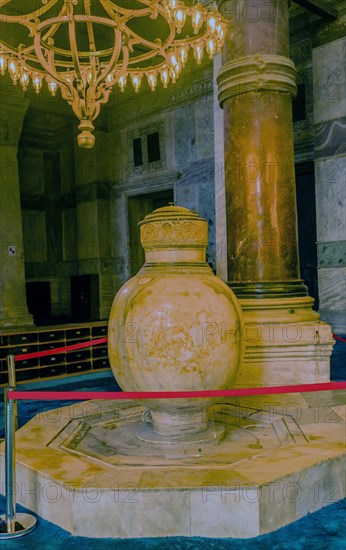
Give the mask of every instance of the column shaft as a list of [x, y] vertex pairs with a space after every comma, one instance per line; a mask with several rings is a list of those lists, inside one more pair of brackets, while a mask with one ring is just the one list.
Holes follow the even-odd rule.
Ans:
[[33, 325], [32, 317], [28, 312], [26, 300], [25, 277], [23, 247], [22, 222], [20, 198], [20, 192], [17, 155], [18, 149], [18, 143], [28, 102], [21, 102], [20, 98], [0, 95], [2, 102], [0, 112], [0, 135], [1, 139], [0, 146], [1, 161], [0, 182], [0, 241], [1, 249], [0, 272], [0, 328], [22, 325]]
[[218, 5], [229, 20], [229, 28], [223, 54], [223, 64], [218, 73], [219, 101], [224, 111], [225, 171], [228, 282], [238, 297], [244, 313], [244, 328], [245, 354], [237, 382], [237, 386], [278, 385], [295, 383], [322, 382], [329, 379], [331, 354], [333, 340], [330, 327], [319, 321], [319, 316], [312, 308], [313, 302], [299, 276], [299, 269], [292, 113], [292, 99], [296, 92], [296, 79], [294, 63], [289, 59], [288, 4], [285, 0], [269, 0], [265, 2], [253, 2], [249, 0], [221, 0]]
[[296, 92], [294, 64], [288, 59], [288, 10], [286, 1], [271, 0], [262, 4], [243, 0], [222, 2], [223, 13], [231, 17], [230, 27], [223, 55], [223, 66], [218, 74], [219, 98], [224, 110], [228, 261], [228, 281], [239, 297], [306, 296], [306, 290], [299, 276], [292, 115], [292, 97]]

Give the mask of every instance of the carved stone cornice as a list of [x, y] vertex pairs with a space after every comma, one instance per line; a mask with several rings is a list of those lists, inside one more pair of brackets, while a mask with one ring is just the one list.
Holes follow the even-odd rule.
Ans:
[[312, 32], [313, 40], [313, 47], [317, 47], [324, 44], [337, 40], [346, 36], [346, 6], [340, 6], [342, 5], [336, 7], [340, 10], [338, 18], [336, 20], [328, 22], [324, 21], [319, 21], [314, 24]]
[[122, 103], [110, 114], [109, 123], [110, 129], [117, 129], [126, 127], [131, 122], [142, 119], [153, 114], [162, 111], [167, 111], [167, 106], [171, 109], [196, 101], [200, 98], [212, 95], [214, 91], [213, 86], [212, 75], [210, 75], [200, 80], [196, 81], [191, 85], [180, 89], [174, 90], [173, 85], [166, 91], [156, 94], [154, 100], [152, 96], [142, 97], [135, 103], [130, 101]]
[[223, 65], [219, 71], [217, 78], [219, 89], [219, 101], [221, 106], [226, 99], [242, 94], [262, 90], [269, 90], [296, 95], [296, 72], [294, 63], [288, 58], [282, 56], [265, 54], [236, 59]]
[[125, 196], [123, 195], [129, 196], [146, 193], [150, 193], [173, 188], [177, 181], [179, 176], [178, 172], [174, 171], [165, 173], [163, 178], [162, 173], [156, 174], [152, 174], [148, 180], [144, 182], [141, 180], [127, 181], [121, 184], [113, 185], [111, 197], [114, 198], [119, 198]]

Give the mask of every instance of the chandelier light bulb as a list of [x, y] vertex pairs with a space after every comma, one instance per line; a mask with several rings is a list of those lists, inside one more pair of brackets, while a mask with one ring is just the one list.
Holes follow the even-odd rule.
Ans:
[[157, 83], [157, 72], [147, 73], [147, 78], [149, 86], [152, 91], [155, 91]]
[[226, 33], [225, 25], [224, 25], [220, 22], [219, 22], [216, 27], [216, 31], [218, 40], [219, 42], [219, 46], [220, 50], [221, 50], [223, 43], [225, 39], [225, 31]]
[[183, 46], [185, 47], [181, 47], [178, 52], [179, 60], [184, 67], [186, 63], [188, 58], [188, 52], [189, 50], [188, 46]]
[[214, 34], [216, 31], [219, 20], [216, 16], [214, 12], [212, 12], [208, 15], [207, 20], [207, 26], [210, 33]]
[[23, 91], [26, 91], [28, 87], [30, 80], [28, 71], [24, 68], [23, 67], [20, 78], [19, 80], [22, 87]]
[[106, 78], [107, 83], [109, 86], [113, 86], [115, 82], [115, 77], [114, 72], [112, 72], [108, 74]]
[[126, 87], [127, 81], [127, 76], [125, 75], [120, 75], [118, 81], [118, 85], [119, 87], [121, 92], [124, 92]]
[[160, 72], [160, 77], [163, 87], [166, 89], [170, 80], [170, 77], [169, 72], [167, 68], [163, 68]]
[[38, 94], [40, 92], [42, 85], [42, 76], [38, 74], [34, 74], [32, 78], [32, 83], [36, 93]]
[[53, 80], [49, 78], [46, 78], [47, 84], [47, 86], [50, 92], [53, 97], [56, 95], [56, 92], [58, 88], [58, 84]]
[[183, 27], [184, 27], [186, 20], [186, 16], [187, 14], [186, 9], [183, 3], [179, 3], [177, 8], [174, 11], [174, 22], [178, 33], [181, 33]]
[[168, 63], [174, 68], [178, 63], [178, 59], [177, 55], [175, 51], [170, 51], [168, 55]]
[[168, 5], [171, 11], [172, 11], [178, 7], [179, 1], [180, 0], [168, 0]]
[[198, 34], [199, 31], [203, 23], [203, 6], [199, 3], [198, 3], [193, 6], [191, 18], [192, 18], [192, 24], [194, 32], [194, 34]]
[[[208, 7], [200, 0], [137, 0], [133, 2], [122, 0], [41, 0], [39, 9], [30, 8], [31, 2], [19, 2], [15, 0], [0, 0], [0, 74], [8, 71], [15, 85], [19, 80], [24, 91], [30, 81], [38, 94], [44, 81], [53, 97], [60, 88], [62, 99], [68, 102], [79, 121], [79, 145], [90, 149], [94, 143], [94, 122], [99, 114], [101, 105], [107, 102], [113, 87], [118, 83], [121, 93], [125, 91], [127, 80], [129, 76], [136, 92], [140, 90], [143, 76], [153, 92], [159, 79], [165, 89], [170, 82], [175, 83], [188, 59], [188, 52], [192, 47], [197, 64], [201, 63], [206, 47], [210, 58], [220, 50], [225, 39], [227, 22], [214, 7]], [[21, 37], [16, 44], [15, 36]], [[185, 37], [179, 36], [184, 31]]]
[[131, 77], [132, 83], [136, 93], [138, 93], [139, 90], [141, 86], [142, 76], [142, 75], [138, 73], [136, 74], [132, 74]]
[[7, 66], [7, 55], [1, 54], [0, 55], [0, 72], [2, 76], [4, 76]]
[[197, 64], [201, 64], [202, 61], [204, 56], [204, 52], [205, 46], [203, 42], [200, 42], [195, 44], [191, 47], [193, 47], [195, 60], [197, 61]]
[[173, 85], [174, 84], [175, 84], [177, 79], [177, 75], [175, 71], [174, 67], [170, 67], [169, 73], [170, 79]]
[[96, 81], [97, 76], [95, 68], [90, 66], [87, 70], [86, 73], [86, 78], [89, 85], [94, 85]]
[[216, 52], [216, 42], [214, 38], [212, 38], [208, 40], [206, 44], [206, 49], [210, 59], [212, 59]]
[[13, 81], [13, 84], [16, 84], [18, 80], [19, 76], [19, 62], [18, 58], [12, 57], [11, 57], [8, 62], [8, 71]]

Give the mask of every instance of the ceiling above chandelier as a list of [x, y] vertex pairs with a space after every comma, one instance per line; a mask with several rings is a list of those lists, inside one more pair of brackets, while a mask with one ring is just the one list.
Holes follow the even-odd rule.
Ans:
[[143, 81], [154, 92], [159, 82], [165, 89], [170, 82], [175, 83], [192, 51], [197, 64], [201, 62], [205, 53], [211, 58], [222, 49], [228, 24], [217, 10], [214, 2], [205, 4], [189, 0], [99, 0], [37, 0], [33, 2], [23, 2], [19, 0], [0, 0], [0, 70], [3, 75], [7, 69], [15, 86], [18, 82], [25, 91], [31, 83], [38, 94], [44, 82], [53, 96], [60, 89], [62, 97], [69, 103], [80, 122], [79, 127], [78, 144], [85, 148], [93, 148], [95, 140], [93, 121], [97, 118], [102, 103], [106, 103], [114, 86], [118, 86], [123, 93], [128, 81], [138, 93]]

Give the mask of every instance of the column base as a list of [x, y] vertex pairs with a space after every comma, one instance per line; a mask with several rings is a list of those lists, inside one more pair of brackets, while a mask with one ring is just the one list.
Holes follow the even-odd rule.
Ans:
[[268, 299], [286, 297], [294, 298], [295, 297], [308, 297], [308, 289], [303, 280], [297, 279], [299, 280], [267, 282], [232, 282], [228, 283], [236, 295], [238, 299]]
[[330, 378], [330, 357], [335, 343], [332, 334], [331, 327], [327, 324], [320, 321], [319, 314], [312, 309], [314, 301], [311, 297], [292, 298], [284, 297], [271, 299], [239, 299], [244, 315], [244, 329], [245, 351], [244, 357], [237, 380], [236, 387], [244, 387], [286, 385], [329, 382]]
[[33, 328], [34, 324], [33, 316], [26, 311], [18, 312], [16, 316], [13, 316], [13, 311], [11, 316], [4, 315], [4, 317], [0, 319], [0, 330], [15, 328], [26, 328], [24, 327]]

